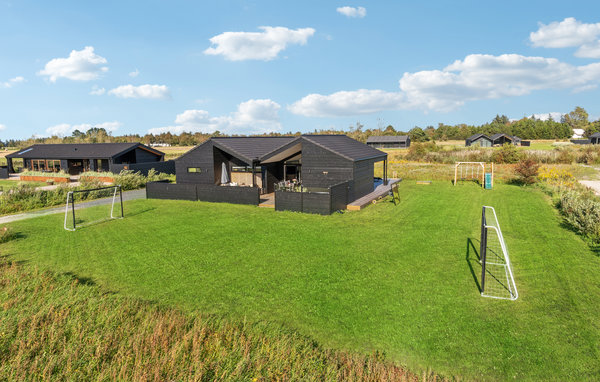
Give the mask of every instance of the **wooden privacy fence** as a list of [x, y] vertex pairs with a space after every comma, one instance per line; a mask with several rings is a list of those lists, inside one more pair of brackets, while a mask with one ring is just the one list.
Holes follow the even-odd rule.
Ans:
[[243, 204], [258, 205], [260, 198], [260, 190], [256, 187], [245, 187], [223, 186], [204, 184], [180, 183], [175, 184], [164, 181], [150, 182], [146, 184], [146, 197], [149, 199], [164, 199], [185, 200], [215, 202], [222, 202], [238, 204]]
[[329, 215], [333, 212], [346, 209], [348, 202], [348, 191], [350, 183], [346, 181], [329, 187], [324, 191], [312, 191], [308, 190], [298, 191], [289, 191], [279, 190], [275, 191], [275, 209], [278, 211], [291, 211]]

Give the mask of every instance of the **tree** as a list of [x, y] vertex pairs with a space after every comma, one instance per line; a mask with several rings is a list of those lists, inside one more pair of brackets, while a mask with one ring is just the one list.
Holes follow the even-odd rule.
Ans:
[[412, 142], [424, 142], [429, 140], [429, 138], [425, 132], [420, 127], [416, 126], [408, 132], [409, 137]]
[[565, 123], [570, 126], [571, 129], [582, 129], [586, 131], [586, 135], [588, 135], [588, 131], [590, 123], [589, 124], [588, 118], [589, 116], [587, 112], [584, 108], [577, 106], [574, 110], [567, 114], [563, 116], [561, 122]]

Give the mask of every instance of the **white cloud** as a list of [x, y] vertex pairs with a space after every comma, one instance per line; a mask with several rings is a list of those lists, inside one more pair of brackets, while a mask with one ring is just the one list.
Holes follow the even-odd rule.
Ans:
[[170, 98], [170, 93], [168, 87], [165, 85], [152, 85], [148, 84], [136, 86], [130, 84], [126, 85], [120, 86], [109, 91], [108, 90], [108, 94], [114, 95], [120, 98], [134, 98], [157, 99], [165, 99]]
[[66, 136], [71, 135], [73, 131], [78, 130], [82, 132], [86, 132], [88, 130], [93, 127], [104, 128], [108, 132], [114, 132], [122, 125], [121, 122], [114, 121], [112, 122], [106, 122], [98, 124], [92, 124], [86, 123], [74, 125], [69, 124], [65, 123], [52, 126], [46, 129], [46, 133], [51, 136]]
[[154, 134], [158, 134], [166, 132], [178, 133], [185, 132], [198, 132], [211, 133], [217, 131], [242, 134], [261, 133], [274, 131], [278, 131], [281, 127], [278, 114], [280, 105], [269, 99], [251, 99], [238, 105], [237, 111], [229, 115], [223, 116], [211, 117], [208, 111], [195, 109], [191, 110], [186, 110], [182, 113], [177, 115], [175, 121], [176, 125], [150, 129], [148, 132]]
[[313, 117], [343, 116], [373, 113], [385, 110], [393, 110], [402, 108], [405, 103], [405, 96], [397, 92], [388, 92], [381, 90], [360, 89], [355, 91], [341, 91], [329, 95], [311, 94], [304, 97], [287, 108], [293, 113]]
[[140, 73], [138, 69], [136, 67], [135, 71], [133, 71], [128, 74], [129, 76], [134, 78], [138, 76]]
[[0, 88], [10, 88], [14, 85], [20, 83], [25, 82], [25, 78], [21, 76], [17, 76], [17, 77], [12, 78], [5, 82], [1, 83], [0, 84]]
[[570, 89], [574, 91], [582, 91], [592, 89], [600, 83], [600, 63], [594, 63], [582, 66], [573, 66], [553, 58], [529, 57], [513, 54], [509, 54], [497, 56], [474, 54], [457, 61], [441, 70], [431, 70], [404, 74], [399, 82], [400, 92], [388, 92], [381, 90], [370, 90], [342, 91], [329, 95], [311, 94], [292, 104], [289, 108], [293, 113], [308, 116], [346, 116], [378, 112], [383, 110], [416, 109], [443, 111], [453, 110], [470, 101], [527, 95], [534, 91], [549, 89]]
[[547, 113], [532, 114], [527, 118], [534, 118], [538, 120], [545, 121], [549, 120], [551, 118], [555, 121], [561, 121], [561, 119], [564, 114], [560, 112], [551, 112]]
[[213, 45], [203, 52], [208, 55], [223, 55], [225, 59], [233, 61], [252, 60], [261, 60], [268, 61], [276, 58], [279, 53], [286, 48], [288, 44], [296, 44], [305, 45], [307, 41], [316, 31], [312, 28], [301, 28], [294, 30], [289, 29], [285, 27], [276, 27], [264, 26], [259, 28], [263, 32], [225, 32], [211, 38], [210, 41]]
[[99, 88], [98, 86], [94, 85], [92, 88], [92, 89], [89, 94], [92, 95], [101, 95], [105, 94], [106, 90], [105, 88]]
[[364, 18], [366, 15], [366, 9], [363, 7], [355, 7], [346, 6], [342, 7], [339, 7], [336, 9], [338, 13], [342, 14], [348, 17], [357, 18]]
[[94, 53], [94, 47], [88, 46], [80, 51], [72, 50], [68, 58], [56, 58], [51, 60], [46, 64], [44, 69], [38, 72], [38, 75], [47, 76], [51, 82], [55, 82], [59, 78], [65, 78], [77, 81], [88, 81], [97, 79], [101, 73], [108, 71], [108, 67], [102, 66], [108, 62], [105, 58]]
[[530, 33], [530, 41], [537, 47], [556, 48], [579, 47], [575, 54], [577, 57], [600, 58], [600, 23], [590, 24], [583, 23], [572, 18], [566, 18], [560, 22], [553, 22], [547, 25], [540, 23], [537, 31]]
[[7, 127], [3, 124], [0, 124], [0, 131], [7, 129], [5, 128]]

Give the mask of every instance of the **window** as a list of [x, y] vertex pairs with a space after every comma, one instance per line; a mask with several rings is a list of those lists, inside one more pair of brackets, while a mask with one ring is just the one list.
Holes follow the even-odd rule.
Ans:
[[188, 173], [200, 173], [202, 172], [201, 168], [197, 167], [188, 167], [187, 170]]
[[[250, 166], [232, 166], [232, 172], [252, 172], [252, 167]], [[261, 166], [256, 166], [254, 172], [256, 173], [260, 173], [261, 171]]]

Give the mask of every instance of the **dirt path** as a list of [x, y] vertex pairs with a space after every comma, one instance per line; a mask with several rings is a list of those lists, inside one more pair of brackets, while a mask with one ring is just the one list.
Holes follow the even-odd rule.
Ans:
[[583, 185], [594, 190], [594, 191], [596, 195], [600, 195], [600, 181], [596, 180], [580, 180], [579, 182]]
[[[46, 209], [5, 216], [0, 217], [0, 224], [4, 224], [20, 220], [28, 219], [58, 213], [64, 213], [65, 209], [64, 205]], [[123, 201], [126, 201], [138, 199], [146, 199], [146, 190], [144, 189], [139, 190], [127, 191], [123, 192]], [[81, 203], [76, 205], [76, 209], [84, 208], [93, 206], [109, 204], [112, 203], [112, 198], [105, 198]]]

